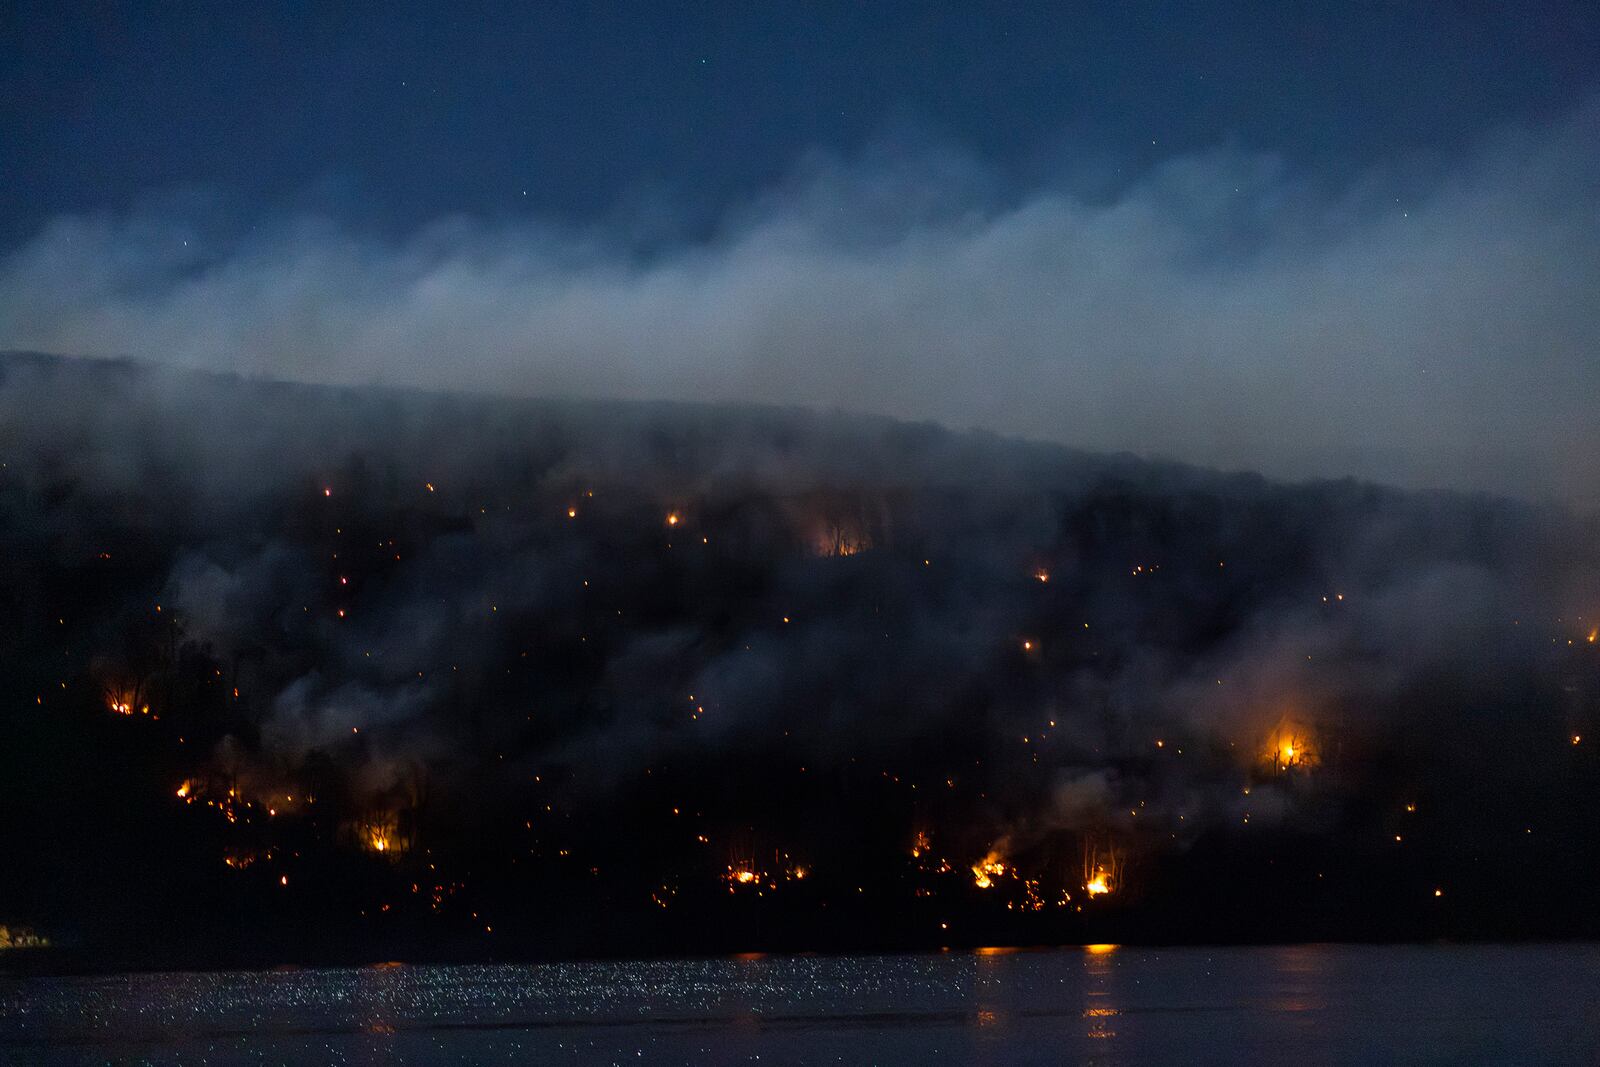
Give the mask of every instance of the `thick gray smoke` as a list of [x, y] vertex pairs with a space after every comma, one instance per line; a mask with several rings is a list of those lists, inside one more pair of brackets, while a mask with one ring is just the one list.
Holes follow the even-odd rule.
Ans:
[[[1600, 608], [1594, 528], [1560, 509], [1454, 497], [1413, 496], [1344, 482], [1292, 487], [921, 426], [775, 410], [527, 402], [277, 385], [13, 356], [0, 383], [0, 449], [15, 513], [11, 618], [70, 617], [111, 678], [140, 669], [116, 658], [118, 627], [182, 625], [184, 641], [214, 657], [238, 695], [204, 717], [231, 772], [293, 781], [312, 758], [334, 757], [360, 796], [398, 788], [419, 769], [478, 798], [560, 770], [573, 803], [602, 804], [666, 768], [702, 767], [710, 783], [743, 766], [774, 780], [875, 768], [946, 798], [980, 850], [1002, 828], [1015, 848], [1056, 832], [1105, 831], [1167, 843], [1248, 817], [1258, 826], [1302, 816], [1285, 781], [1239, 790], [1284, 737], [1329, 764], [1325, 781], [1358, 794], [1350, 767], [1373, 766], [1437, 726], [1482, 729], [1507, 748], [1561, 745], [1594, 717], [1595, 617]], [[28, 591], [27, 575], [54, 569], [74, 608]], [[1430, 757], [1455, 772], [1481, 748], [1452, 741]], [[100, 551], [134, 569], [98, 578]]]
[[1459, 158], [1403, 160], [1331, 190], [1264, 157], [1227, 150], [1173, 159], [1106, 195], [1082, 196], [1058, 187], [1005, 195], [981, 166], [950, 153], [897, 161], [813, 159], [786, 185], [729, 214], [710, 239], [642, 252], [612, 230], [447, 219], [402, 239], [377, 238], [316, 217], [262, 219], [242, 233], [205, 226], [206, 213], [164, 203], [131, 214], [58, 217], [0, 260], [0, 346], [142, 358], [315, 381], [450, 386], [503, 394], [772, 402], [868, 411], [1284, 476], [1362, 476], [1412, 486], [1456, 486], [1594, 504], [1600, 375], [1600, 212], [1600, 106], [1592, 100], [1547, 128], [1502, 130]]

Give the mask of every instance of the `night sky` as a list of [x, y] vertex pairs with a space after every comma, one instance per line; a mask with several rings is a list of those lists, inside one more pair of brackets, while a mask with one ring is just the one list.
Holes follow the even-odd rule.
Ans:
[[902, 129], [948, 139], [995, 167], [1010, 183], [1052, 184], [1086, 157], [1130, 177], [1168, 157], [1228, 144], [1274, 153], [1328, 181], [1411, 152], [1454, 153], [1497, 123], [1547, 121], [1567, 111], [1600, 74], [1600, 36], [1590, 4], [1452, 5], [1453, 15], [1408, 4], [1340, 3], [1314, 13], [1244, 4], [1000, 5], [989, 11], [942, 4], [744, 5], [377, 5], [334, 11], [323, 5], [79, 5], [7, 4], [2, 212], [8, 237], [27, 237], [52, 213], [122, 209], [175, 186], [215, 183], [255, 210], [313, 204], [382, 228], [409, 229], [444, 214], [601, 216], [644, 194], [669, 195], [698, 219], [783, 179], [808, 151], [855, 152]]
[[1291, 477], [1344, 475], [1593, 503], [1599, 276], [1600, 18], [1589, 4], [1480, 5], [1336, 4], [1316, 12], [1241, 4], [810, 5], [378, 6], [356, 11], [313, 5], [72, 5], [23, 3], [0, 14], [0, 346], [84, 355], [119, 355], [313, 381], [400, 383], [520, 394], [750, 401], [846, 408]]

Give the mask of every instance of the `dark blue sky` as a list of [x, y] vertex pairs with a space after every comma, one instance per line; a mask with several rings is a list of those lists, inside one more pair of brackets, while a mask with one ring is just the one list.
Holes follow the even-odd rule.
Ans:
[[15, 242], [55, 213], [126, 207], [140, 197], [193, 185], [228, 194], [244, 213], [311, 207], [363, 225], [399, 230], [451, 212], [589, 217], [641, 196], [671, 203], [687, 228], [790, 171], [799, 155], [815, 147], [850, 153], [888, 131], [910, 129], [972, 152], [1005, 179], [1033, 187], [1092, 158], [1134, 171], [1154, 160], [1223, 142], [1281, 153], [1302, 171], [1336, 181], [1364, 165], [1420, 150], [1446, 151], [1504, 121], [1536, 121], [1572, 104], [1600, 72], [1600, 23], [1594, 3], [1429, 3], [777, 4], [79, 4], [14, 0], [0, 6], [0, 234]]

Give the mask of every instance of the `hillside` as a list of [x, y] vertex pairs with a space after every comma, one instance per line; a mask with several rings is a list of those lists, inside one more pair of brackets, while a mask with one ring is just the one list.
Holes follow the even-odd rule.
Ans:
[[777, 409], [555, 401], [295, 385], [13, 352], [0, 358], [0, 926], [48, 937], [51, 949], [0, 953], [0, 966], [95, 967], [1066, 942], [1597, 936], [1600, 890], [1592, 876], [1600, 785], [1600, 541], [1592, 519], [1501, 499], [1414, 495], [1348, 481], [1294, 485], [873, 418]]

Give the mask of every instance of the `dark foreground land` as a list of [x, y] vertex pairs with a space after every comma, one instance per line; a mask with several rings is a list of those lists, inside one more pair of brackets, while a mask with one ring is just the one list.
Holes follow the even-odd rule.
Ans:
[[[879, 420], [775, 410], [563, 403], [305, 387], [13, 353], [0, 363], [0, 946], [0, 972], [693, 955], [744, 950], [873, 950], [1011, 944], [1570, 938], [1600, 936], [1600, 643], [1600, 536], [1591, 517], [1501, 500], [1413, 495], [1352, 483], [1291, 485]], [[893, 968], [1063, 967], [1086, 982], [1088, 960], [917, 958]], [[981, 997], [949, 1008], [964, 1048], [982, 1051]], [[130, 996], [221, 978], [126, 979]], [[440, 972], [407, 970], [347, 980], [428, 984]], [[1202, 996], [1194, 1025], [1226, 1025]], [[1144, 1032], [1135, 1007], [1118, 1033]]]

